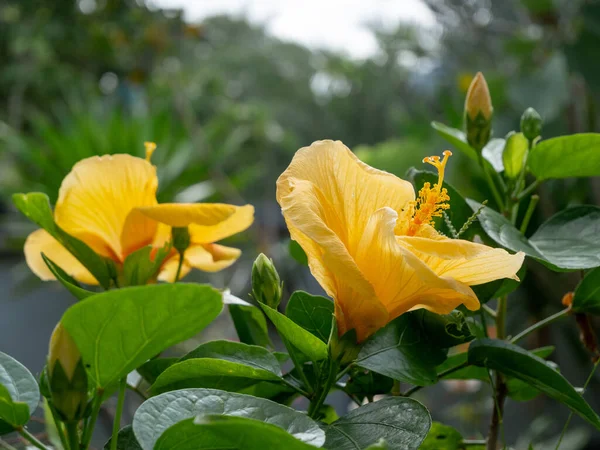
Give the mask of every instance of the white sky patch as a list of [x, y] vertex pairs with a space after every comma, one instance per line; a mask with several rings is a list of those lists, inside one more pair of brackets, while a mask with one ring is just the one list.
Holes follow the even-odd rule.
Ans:
[[345, 52], [357, 58], [362, 58], [373, 55], [377, 48], [376, 41], [369, 29], [369, 24], [377, 24], [385, 28], [395, 26], [399, 21], [412, 22], [426, 27], [435, 26], [434, 14], [419, 0], [152, 0], [152, 4], [164, 8], [182, 8], [185, 12], [186, 21], [199, 21], [212, 15], [223, 14], [248, 17], [251, 21], [264, 24], [271, 34], [281, 39], [300, 43], [312, 48], [327, 49]]

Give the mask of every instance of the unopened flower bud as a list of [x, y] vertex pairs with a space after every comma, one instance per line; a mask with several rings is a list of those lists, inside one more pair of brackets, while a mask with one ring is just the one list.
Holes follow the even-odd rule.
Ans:
[[189, 247], [190, 243], [190, 236], [189, 232], [188, 227], [172, 227], [172, 240], [173, 246], [180, 254], [184, 252]]
[[252, 296], [259, 302], [265, 304], [272, 308], [277, 308], [281, 300], [282, 294], [282, 284], [278, 274], [272, 261], [261, 253], [256, 259], [253, 265], [252, 272]]
[[52, 404], [65, 421], [80, 420], [86, 408], [88, 397], [88, 384], [87, 375], [78, 349], [73, 339], [64, 328], [60, 322], [55, 328], [50, 341], [47, 369], [48, 383]]
[[464, 109], [465, 117], [467, 141], [472, 147], [478, 151], [482, 150], [489, 140], [491, 135], [491, 123], [493, 112], [492, 102], [487, 83], [482, 73], [479, 71], [473, 79], [467, 92]]
[[526, 138], [531, 141], [540, 136], [543, 123], [542, 119], [538, 112], [530, 107], [526, 109], [521, 118], [520, 125], [521, 131]]

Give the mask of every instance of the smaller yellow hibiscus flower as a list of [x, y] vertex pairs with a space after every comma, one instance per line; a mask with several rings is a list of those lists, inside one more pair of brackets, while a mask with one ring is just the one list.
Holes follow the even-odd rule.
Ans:
[[433, 217], [440, 216], [447, 206], [448, 194], [442, 187], [445, 165], [451, 152], [446, 152], [443, 160], [436, 156], [424, 159], [439, 170], [439, 181], [432, 187], [426, 184], [417, 197], [410, 183], [386, 172], [375, 169], [363, 163], [340, 141], [319, 141], [298, 151], [289, 166], [277, 181], [277, 197], [292, 238], [298, 242], [307, 254], [311, 272], [335, 303], [335, 313], [340, 335], [354, 328], [360, 342], [393, 319], [408, 311], [423, 308], [445, 315], [461, 304], [472, 310], [479, 309], [479, 301], [470, 286], [502, 278], [514, 278], [524, 259], [524, 253], [512, 255], [505, 251], [459, 239], [451, 239], [439, 234], [433, 227]]
[[[250, 205], [240, 206], [221, 204], [158, 204], [156, 197], [158, 182], [155, 166], [150, 163], [150, 158], [155, 147], [154, 143], [146, 143], [146, 160], [125, 154], [109, 155], [87, 158], [78, 162], [62, 182], [54, 212], [54, 219], [57, 225], [69, 234], [83, 241], [98, 254], [114, 261], [120, 268], [128, 255], [145, 246], [151, 245], [157, 249], [162, 247], [171, 240], [171, 226], [189, 226], [190, 246], [186, 251], [182, 267], [182, 276], [194, 268], [209, 272], [221, 270], [233, 264], [240, 256], [240, 250], [215, 244], [215, 242], [245, 230], [253, 223], [254, 208]], [[85, 267], [45, 230], [39, 229], [28, 235], [24, 250], [27, 263], [33, 272], [44, 281], [56, 279], [41, 258], [43, 253], [78, 281], [92, 285], [99, 284]], [[163, 263], [157, 278], [163, 281], [174, 281], [180, 255], [173, 249]], [[182, 217], [191, 218], [185, 224], [181, 221]]]

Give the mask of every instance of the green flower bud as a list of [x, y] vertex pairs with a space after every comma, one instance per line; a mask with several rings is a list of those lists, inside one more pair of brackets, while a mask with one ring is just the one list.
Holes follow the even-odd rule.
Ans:
[[188, 227], [172, 227], [172, 240], [173, 246], [180, 254], [184, 252], [189, 247], [190, 243], [190, 236], [189, 232]]
[[75, 421], [80, 419], [85, 411], [88, 399], [88, 384], [87, 375], [78, 349], [72, 338], [60, 323], [54, 329], [50, 342], [47, 369], [47, 378], [52, 404], [65, 421]]
[[542, 119], [538, 112], [534, 108], [528, 107], [525, 111], [521, 117], [520, 125], [521, 131], [526, 138], [530, 141], [532, 141], [539, 136], [540, 136], [543, 123]]
[[469, 145], [480, 152], [488, 142], [491, 136], [491, 123], [493, 112], [491, 97], [487, 83], [482, 73], [478, 72], [472, 81], [467, 93], [464, 110], [466, 127], [466, 135]]
[[281, 300], [282, 294], [282, 284], [278, 274], [272, 261], [261, 253], [256, 259], [253, 265], [252, 272], [252, 296], [259, 302], [265, 304], [272, 308], [277, 308]]

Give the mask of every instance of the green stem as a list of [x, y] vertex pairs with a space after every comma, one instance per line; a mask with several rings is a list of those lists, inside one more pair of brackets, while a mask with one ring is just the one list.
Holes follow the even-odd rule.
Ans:
[[306, 398], [310, 398], [311, 396], [311, 394], [310, 394], [299, 387], [290, 382], [283, 378], [282, 377], [282, 382], [287, 386], [293, 389], [300, 394], [306, 397]]
[[496, 311], [485, 304], [482, 304], [481, 307], [482, 310], [495, 320], [496, 318]]
[[529, 185], [529, 186], [524, 189], [516, 196], [516, 200], [519, 201], [537, 189], [540, 183], [537, 179]]
[[486, 440], [481, 439], [479, 440], [463, 440], [461, 443], [462, 446], [483, 446], [486, 444]]
[[119, 385], [119, 391], [118, 396], [117, 407], [115, 415], [113, 421], [113, 427], [110, 450], [117, 450], [118, 437], [118, 433], [120, 429], [120, 425], [124, 402], [127, 383], [127, 379], [125, 376], [121, 381]]
[[[565, 424], [563, 428], [555, 449], [555, 450], [559, 450], [561, 444], [567, 429], [573, 416], [573, 412], [571, 411]], [[583, 387], [582, 394], [583, 395], [589, 384], [600, 362], [600, 358], [598, 358], [595, 363]]]
[[326, 379], [323, 385], [319, 387], [318, 394], [315, 399], [311, 402], [308, 411], [308, 416], [314, 419], [316, 418], [329, 393], [331, 387], [335, 384], [337, 376], [337, 372], [339, 365], [335, 362], [331, 360], [327, 362], [328, 368], [328, 374]]
[[565, 316], [570, 312], [569, 307], [562, 310], [538, 322], [524, 330], [512, 338], [510, 342], [514, 344], [526, 336], [535, 331], [547, 325], [548, 325]]
[[62, 445], [65, 450], [78, 450], [78, 447], [70, 448], [66, 438], [65, 431], [62, 426], [62, 422], [60, 421], [59, 416], [57, 412], [52, 403], [48, 401], [47, 404], [50, 411], [58, 434]]
[[[503, 429], [503, 424], [504, 404], [507, 393], [507, 388], [504, 379], [500, 373], [496, 371], [495, 378], [495, 383], [491, 382], [491, 375], [490, 380], [493, 388], [494, 407], [490, 424], [490, 429], [487, 444], [487, 450], [495, 450], [497, 445], [498, 437], [500, 429]], [[498, 297], [498, 303], [496, 313], [496, 330], [497, 338], [501, 340], [506, 339], [506, 325], [507, 303], [507, 296]]]
[[[288, 353], [299, 375], [301, 380], [305, 385], [305, 386], [312, 394], [313, 388], [305, 374], [303, 368], [303, 366], [298, 359], [294, 348], [288, 340], [282, 337], [282, 340], [285, 346], [288, 350]], [[311, 394], [307, 395], [310, 399]]]
[[525, 234], [530, 221], [533, 215], [533, 213], [539, 201], [539, 195], [532, 195], [527, 209], [525, 215], [521, 224], [520, 231], [523, 234]]
[[487, 183], [489, 187], [500, 210], [504, 210], [504, 203], [500, 194], [496, 186], [487, 169], [482, 156], [480, 154], [480, 165], [484, 174]]
[[103, 399], [104, 389], [98, 388], [96, 392], [96, 395], [93, 401], [92, 411], [85, 428], [82, 436], [80, 448], [84, 450], [87, 450], [90, 444], [95, 426]]
[[[437, 375], [439, 379], [440, 379], [446, 376], [462, 369], [468, 366], [470, 366], [469, 365], [468, 361], [464, 361], [466, 362], [460, 364], [460, 365], [453, 367], [441, 372]], [[405, 392], [403, 395], [407, 397], [420, 390], [425, 386], [415, 386]]]
[[70, 421], [65, 423], [66, 430], [69, 443], [69, 448], [72, 450], [77, 450], [80, 444], [78, 432], [78, 421]]
[[337, 376], [336, 382], [337, 381], [338, 381], [352, 369], [353, 365], [354, 364], [348, 364]]
[[507, 307], [507, 296], [503, 296], [498, 299], [498, 304], [496, 313], [496, 317], [497, 339], [505, 339], [506, 335], [506, 326], [505, 326]]
[[177, 283], [179, 280], [183, 263], [184, 259], [184, 251], [180, 251], [179, 254], [179, 258], [178, 265], [176, 273], [174, 280], [174, 283]]
[[13, 446], [8, 443], [0, 438], [0, 447], [1, 447], [7, 450], [17, 450], [16, 447]]
[[17, 428], [18, 433], [26, 439], [34, 446], [42, 450], [50, 450], [45, 445], [23, 427], [18, 427], [20, 428]]

